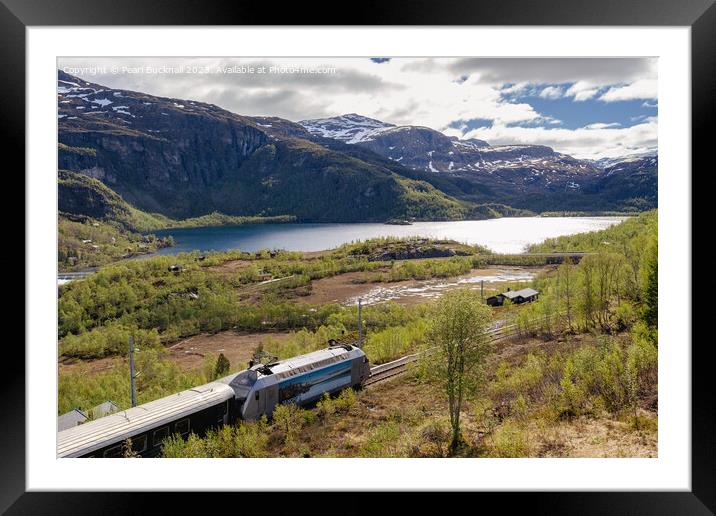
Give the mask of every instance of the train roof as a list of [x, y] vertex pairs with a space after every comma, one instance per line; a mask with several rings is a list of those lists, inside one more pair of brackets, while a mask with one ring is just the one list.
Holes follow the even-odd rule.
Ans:
[[270, 367], [272, 372], [276, 374], [300, 368], [318, 362], [322, 362], [326, 360], [333, 362], [344, 360], [349, 357], [352, 348], [340, 346], [320, 350], [281, 361]]
[[165, 424], [217, 404], [234, 397], [234, 390], [226, 383], [212, 382], [191, 389], [122, 411], [58, 432], [57, 457], [77, 457], [83, 455], [151, 429], [160, 427]]
[[331, 364], [365, 355], [360, 348], [349, 345], [341, 345], [324, 349], [266, 365], [260, 365], [252, 368], [263, 376], [270, 376], [279, 380], [322, 367]]

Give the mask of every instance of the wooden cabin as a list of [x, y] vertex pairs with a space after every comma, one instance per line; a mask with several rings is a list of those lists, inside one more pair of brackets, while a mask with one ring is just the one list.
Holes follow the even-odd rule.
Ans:
[[516, 291], [507, 291], [497, 295], [488, 297], [486, 301], [489, 306], [503, 306], [505, 299], [509, 299], [513, 304], [520, 304], [534, 301], [538, 299], [539, 293], [537, 290], [530, 288], [526, 288]]

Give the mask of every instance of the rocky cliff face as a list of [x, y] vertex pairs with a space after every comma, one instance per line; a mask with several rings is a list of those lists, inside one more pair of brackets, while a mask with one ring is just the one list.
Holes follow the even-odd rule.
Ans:
[[[60, 73], [58, 82], [59, 122], [59, 142], [71, 148], [90, 149], [90, 153], [69, 152], [60, 147], [59, 168], [78, 171], [102, 181], [131, 203], [148, 210], [179, 216], [198, 215], [217, 207], [210, 196], [201, 195], [207, 186], [223, 180], [239, 169], [244, 161], [268, 141], [268, 136], [249, 120], [207, 104], [152, 97], [140, 93], [106, 89]], [[202, 197], [201, 202], [186, 203], [194, 197]]]

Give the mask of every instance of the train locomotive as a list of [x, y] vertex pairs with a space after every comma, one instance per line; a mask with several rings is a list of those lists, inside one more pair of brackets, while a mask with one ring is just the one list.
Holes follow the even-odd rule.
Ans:
[[254, 365], [245, 370], [210, 383], [116, 413], [58, 432], [57, 457], [123, 457], [126, 439], [131, 439], [133, 451], [144, 457], [154, 457], [160, 454], [162, 440], [175, 433], [186, 438], [191, 432], [201, 435], [211, 428], [242, 420], [255, 420], [265, 415], [270, 417], [278, 404], [289, 403], [308, 405], [320, 399], [325, 393], [334, 394], [344, 389], [361, 386], [370, 375], [370, 367], [366, 355], [360, 348], [350, 344], [338, 343], [327, 348], [286, 360]]

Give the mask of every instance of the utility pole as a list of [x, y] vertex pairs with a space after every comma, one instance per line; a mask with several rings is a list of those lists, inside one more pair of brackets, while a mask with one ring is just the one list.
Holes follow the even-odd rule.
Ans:
[[484, 302], [484, 280], [481, 280], [481, 290], [480, 288], [481, 296], [481, 301]]
[[134, 369], [134, 355], [133, 340], [133, 336], [130, 335], [129, 340], [129, 356], [130, 378], [131, 400], [131, 406], [134, 407], [136, 406], [135, 388], [135, 384], [134, 382], [135, 378]]
[[363, 299], [359, 298], [358, 303], [358, 348], [362, 348], [362, 300]]

